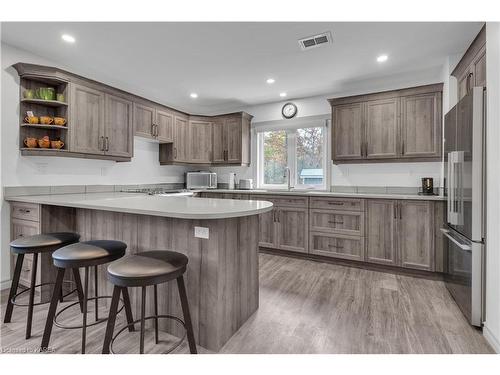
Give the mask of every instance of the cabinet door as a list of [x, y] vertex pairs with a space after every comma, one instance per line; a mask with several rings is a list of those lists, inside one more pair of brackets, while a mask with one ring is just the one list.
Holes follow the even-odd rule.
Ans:
[[224, 120], [224, 134], [226, 149], [226, 163], [236, 163], [241, 164], [242, 158], [242, 123], [241, 118], [236, 117], [234, 118], [228, 118]]
[[276, 209], [267, 212], [259, 215], [259, 246], [269, 248], [278, 248], [277, 234], [276, 219]]
[[333, 108], [333, 118], [332, 147], [332, 160], [338, 160], [361, 159], [363, 158], [362, 148], [364, 140], [363, 133], [363, 103], [355, 103], [353, 104], [338, 105]]
[[400, 204], [399, 247], [401, 260], [400, 264], [402, 267], [420, 269], [432, 271], [434, 268], [434, 221], [433, 202], [427, 201], [401, 201]]
[[190, 144], [189, 151], [190, 149], [189, 161], [193, 163], [210, 163], [211, 159], [212, 145], [212, 123], [205, 121], [195, 121], [189, 120], [189, 140]]
[[156, 120], [155, 124], [157, 125], [157, 139], [161, 142], [169, 143], [173, 141], [173, 124], [174, 120], [173, 118], [173, 114], [168, 112], [161, 109], [156, 109]]
[[278, 244], [280, 249], [284, 250], [300, 252], [308, 252], [308, 209], [306, 208], [278, 207], [276, 212], [278, 224]]
[[153, 125], [155, 121], [155, 107], [140, 103], [134, 103], [134, 119], [135, 135], [138, 136], [153, 139], [155, 138], [153, 130]]
[[72, 94], [71, 119], [70, 123], [71, 125], [71, 151], [76, 152], [94, 154], [103, 154], [103, 148], [104, 108], [104, 93], [78, 84], [73, 84]]
[[187, 162], [189, 154], [189, 134], [189, 128], [188, 119], [176, 116], [174, 118], [174, 151], [173, 160], [181, 162]]
[[396, 235], [397, 225], [397, 201], [389, 200], [377, 200], [367, 200], [366, 225], [366, 261], [369, 262], [393, 265], [397, 265], [397, 239]]
[[402, 140], [402, 157], [441, 157], [441, 126], [442, 121], [441, 114], [441, 92], [404, 97], [401, 102], [402, 108], [402, 119], [401, 124]]
[[486, 46], [483, 47], [478, 53], [474, 59], [472, 68], [473, 74], [473, 78], [474, 84], [472, 85], [476, 87], [479, 86], [486, 87]]
[[213, 122], [212, 135], [212, 162], [221, 164], [225, 162], [225, 148], [224, 125], [224, 121], [218, 119]]
[[471, 73], [469, 69], [467, 69], [457, 80], [457, 85], [458, 101], [460, 101], [467, 93], [469, 89], [469, 81]]
[[132, 157], [133, 153], [133, 103], [122, 98], [107, 94], [105, 95], [105, 109], [106, 125], [104, 131], [104, 135], [106, 138], [106, 142], [107, 148], [105, 153], [108, 155]]
[[[23, 237], [34, 235], [40, 233], [40, 226], [38, 222], [29, 221], [27, 220], [11, 219], [11, 241]], [[32, 263], [32, 254], [26, 254], [24, 260], [19, 283], [25, 287], [29, 287], [31, 279]], [[38, 270], [37, 275], [37, 283], [40, 283], [40, 276], [41, 274]], [[11, 268], [15, 263], [16, 259], [13, 255], [12, 259]], [[41, 259], [39, 257], [38, 268], [40, 270]]]
[[399, 98], [377, 100], [367, 102], [365, 106], [365, 129], [366, 139], [364, 149], [366, 158], [393, 158], [398, 156], [399, 150], [398, 134], [399, 112]]

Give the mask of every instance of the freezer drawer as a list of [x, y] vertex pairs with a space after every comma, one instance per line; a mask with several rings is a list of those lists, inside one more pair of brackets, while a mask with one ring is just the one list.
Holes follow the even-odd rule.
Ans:
[[483, 251], [483, 244], [470, 241], [450, 228], [442, 228], [441, 231], [445, 241], [445, 262], [444, 266], [445, 282], [447, 288], [464, 315], [465, 315], [472, 325], [481, 326], [483, 321], [483, 283], [482, 279]]

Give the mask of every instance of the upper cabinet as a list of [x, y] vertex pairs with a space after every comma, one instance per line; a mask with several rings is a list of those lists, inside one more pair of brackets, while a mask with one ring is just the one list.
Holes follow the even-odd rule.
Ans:
[[457, 80], [457, 101], [459, 101], [475, 86], [486, 87], [486, 27], [484, 25], [455, 68], [452, 74]]
[[245, 112], [211, 117], [203, 116], [175, 117], [173, 144], [160, 144], [160, 164], [194, 164], [201, 165], [205, 164], [228, 165], [249, 165], [251, 160], [250, 153], [250, 125], [252, 117]]
[[220, 164], [227, 164], [250, 165], [250, 125], [252, 116], [243, 112], [236, 114], [229, 115], [222, 117], [216, 118], [213, 124], [213, 135], [212, 139], [213, 157], [213, 163]]
[[[187, 114], [98, 82], [52, 67], [31, 64], [20, 63], [13, 65], [20, 77], [20, 126], [19, 147], [23, 156], [61, 156], [122, 161], [130, 161], [133, 156], [134, 136], [150, 139], [159, 143], [160, 164], [195, 164], [250, 165], [250, 126], [252, 115], [242, 112], [212, 116], [196, 116]], [[27, 111], [33, 112], [36, 118], [26, 119]], [[43, 116], [44, 124], [38, 123]]]
[[408, 160], [407, 161], [437, 160], [441, 158], [442, 121], [441, 116], [442, 94], [442, 84], [431, 85], [379, 93], [351, 97], [330, 99], [332, 110], [332, 160], [337, 163], [384, 162]]
[[173, 141], [174, 113], [167, 108], [159, 106], [151, 102], [136, 102], [134, 105], [134, 113], [135, 135], [140, 137], [147, 138], [167, 143]]

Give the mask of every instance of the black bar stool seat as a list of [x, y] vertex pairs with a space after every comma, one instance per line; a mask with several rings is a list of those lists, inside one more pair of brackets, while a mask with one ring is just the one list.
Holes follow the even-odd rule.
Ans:
[[[112, 263], [108, 267], [107, 272], [109, 281], [114, 284], [113, 296], [111, 304], [103, 348], [103, 353], [113, 353], [113, 342], [127, 327], [139, 322], [141, 326], [140, 343], [140, 354], [144, 353], [144, 342], [145, 320], [154, 319], [155, 333], [155, 343], [159, 343], [158, 334], [158, 319], [162, 318], [175, 320], [184, 327], [188, 340], [189, 347], [192, 354], [198, 353], [196, 347], [183, 275], [186, 271], [188, 260], [187, 256], [178, 252], [157, 250], [158, 251], [149, 251], [127, 256]], [[121, 291], [128, 287], [142, 287], [141, 310], [141, 317], [121, 329], [113, 336], [119, 298]], [[158, 308], [157, 285], [176, 279], [183, 313], [184, 320], [171, 315], [158, 315]], [[146, 286], [154, 286], [154, 315], [145, 317]], [[173, 350], [183, 342], [185, 336], [183, 336], [167, 353]]]
[[[36, 285], [36, 276], [38, 265], [38, 255], [41, 253], [52, 252], [62, 247], [79, 241], [80, 235], [76, 233], [68, 232], [56, 232], [54, 233], [47, 233], [20, 237], [10, 243], [11, 252], [17, 255], [16, 263], [11, 287], [4, 319], [4, 323], [8, 323], [11, 321], [14, 305], [28, 307], [28, 311], [26, 331], [26, 339], [31, 338], [31, 332], [33, 311], [33, 307], [44, 304], [49, 302], [44, 302], [34, 303], [35, 288], [54, 283], [49, 282]], [[24, 258], [26, 254], [33, 254], [30, 285], [28, 289], [24, 290], [19, 293], [17, 292]], [[29, 291], [29, 302], [25, 304], [16, 303], [16, 297]], [[57, 297], [62, 298], [62, 295]]]
[[[66, 329], [82, 329], [82, 354], [85, 353], [86, 339], [86, 328], [104, 322], [107, 318], [99, 318], [98, 309], [98, 300], [104, 298], [111, 298], [111, 296], [98, 296], [98, 266], [114, 261], [124, 256], [127, 246], [124, 242], [112, 240], [93, 240], [76, 243], [66, 246], [59, 249], [52, 254], [53, 262], [55, 266], [58, 270], [52, 298], [48, 313], [44, 332], [41, 345], [41, 351], [47, 350], [49, 343], [53, 325]], [[84, 268], [84, 287], [79, 289], [84, 291], [79, 294], [79, 301], [65, 307], [57, 312], [58, 299], [53, 296], [60, 292], [64, 275], [66, 269], [72, 269], [74, 274], [79, 276], [79, 268]], [[63, 325], [57, 321], [58, 316], [65, 311], [79, 303], [80, 307], [83, 316], [81, 325]], [[122, 309], [125, 308], [127, 322], [133, 321], [129, 295], [126, 289], [123, 292], [123, 305]], [[95, 321], [87, 324], [87, 306], [89, 300], [94, 300], [95, 306]], [[89, 282], [89, 267], [94, 267], [94, 284], [95, 296], [90, 299], [88, 294]], [[130, 325], [129, 330], [133, 332], [133, 325]]]
[[135, 287], [153, 285], [167, 282], [175, 279], [180, 276], [186, 271], [186, 267], [188, 263], [188, 258], [183, 254], [171, 251], [150, 251], [128, 256], [110, 264], [107, 269], [108, 273], [108, 279], [115, 285], [126, 287]]
[[64, 268], [85, 267], [99, 265], [111, 262], [124, 256], [127, 245], [121, 241], [107, 240], [94, 240], [90, 241], [80, 242], [59, 249], [53, 253], [52, 258], [53, 256], [54, 265], [59, 268]]

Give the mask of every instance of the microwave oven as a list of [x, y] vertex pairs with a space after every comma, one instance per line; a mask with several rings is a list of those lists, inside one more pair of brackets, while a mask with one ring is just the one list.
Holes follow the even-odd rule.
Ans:
[[186, 172], [186, 188], [191, 190], [194, 189], [217, 189], [217, 173], [198, 171], [200, 172]]

